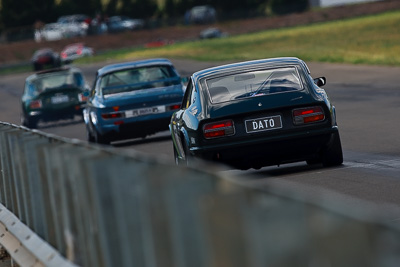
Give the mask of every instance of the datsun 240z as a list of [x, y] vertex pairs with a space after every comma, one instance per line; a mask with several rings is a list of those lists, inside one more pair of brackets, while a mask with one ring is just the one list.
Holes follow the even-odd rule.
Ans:
[[270, 165], [277, 165], [305, 160], [308, 164], [321, 163], [325, 166], [341, 165], [343, 161], [342, 148], [336, 118], [335, 108], [329, 100], [326, 92], [321, 87], [327, 82], [324, 77], [313, 79], [305, 62], [297, 58], [274, 58], [224, 65], [196, 72], [190, 78], [183, 100], [181, 109], [175, 112], [171, 119], [170, 130], [172, 137], [175, 160], [177, 164], [188, 164], [195, 157], [224, 163], [240, 169], [257, 168]]

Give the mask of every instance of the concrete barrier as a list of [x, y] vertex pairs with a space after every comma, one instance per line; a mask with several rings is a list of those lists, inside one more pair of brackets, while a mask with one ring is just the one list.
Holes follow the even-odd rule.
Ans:
[[168, 165], [160, 160], [142, 154], [93, 145], [77, 140], [66, 139], [6, 123], [0, 123], [0, 203], [0, 242], [20, 266], [83, 266], [198, 267], [318, 266], [400, 266], [400, 232], [397, 226], [376, 220], [372, 215], [358, 207], [357, 213], [350, 207], [343, 211], [333, 202], [315, 202], [299, 197], [293, 197], [290, 191], [274, 187], [263, 191], [238, 185], [223, 174], [213, 172], [213, 166], [201, 162], [198, 168], [185, 168]]

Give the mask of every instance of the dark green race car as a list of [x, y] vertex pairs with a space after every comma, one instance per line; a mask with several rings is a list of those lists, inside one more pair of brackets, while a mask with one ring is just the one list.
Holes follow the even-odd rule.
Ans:
[[73, 119], [75, 115], [82, 116], [82, 106], [87, 102], [83, 92], [88, 89], [86, 82], [82, 73], [78, 68], [60, 68], [39, 72], [30, 76], [26, 80], [24, 90], [21, 101], [22, 107], [21, 124], [30, 128], [36, 128], [39, 121], [47, 122], [48, 121], [55, 121], [65, 119]]
[[275, 165], [306, 160], [308, 164], [321, 163], [325, 166], [341, 165], [343, 161], [342, 150], [335, 110], [322, 86], [327, 82], [324, 77], [313, 79], [308, 68], [304, 62], [296, 58], [277, 58], [245, 62], [216, 67], [194, 73], [191, 77], [183, 99], [181, 109], [174, 113], [171, 120], [170, 129], [174, 145], [175, 160], [177, 164], [188, 164], [195, 157], [225, 163], [241, 169], [258, 168], [269, 165]]

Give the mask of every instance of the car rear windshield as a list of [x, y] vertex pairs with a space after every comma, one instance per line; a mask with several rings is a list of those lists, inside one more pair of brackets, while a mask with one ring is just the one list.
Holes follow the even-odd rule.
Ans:
[[296, 67], [283, 67], [281, 68], [269, 69], [238, 73], [215, 78], [207, 79], [206, 83], [209, 94], [213, 103], [219, 103], [243, 98], [254, 97], [278, 93], [294, 91], [302, 89], [302, 84]]
[[69, 88], [79, 88], [84, 89], [84, 79], [81, 73], [77, 72], [61, 71], [63, 72], [54, 72], [47, 74], [42, 75], [35, 79], [32, 83], [28, 92], [32, 95], [36, 95], [41, 93], [45, 91], [54, 90], [64, 89]]
[[156, 88], [180, 84], [180, 78], [171, 66], [165, 65], [167, 66], [158, 66], [142, 67], [125, 70], [117, 71], [106, 75], [101, 79], [100, 86], [103, 95], [107, 95], [121, 93], [146, 89]]

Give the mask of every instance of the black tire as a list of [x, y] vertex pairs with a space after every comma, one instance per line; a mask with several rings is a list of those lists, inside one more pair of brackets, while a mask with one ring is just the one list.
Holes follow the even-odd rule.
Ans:
[[95, 142], [95, 138], [92, 134], [89, 129], [86, 129], [86, 137], [88, 142], [93, 143]]
[[37, 128], [38, 120], [33, 118], [28, 117], [24, 117], [22, 120], [22, 125], [28, 128], [35, 129]]
[[95, 130], [94, 137], [94, 141], [99, 144], [109, 145], [111, 141], [110, 140], [110, 139], [103, 135], [102, 135]]
[[43, 66], [41, 64], [37, 63], [35, 63], [34, 66], [34, 71], [39, 71], [43, 69]]
[[185, 142], [182, 142], [184, 152], [184, 156], [183, 165], [187, 166], [191, 166], [193, 165], [194, 159], [193, 154], [192, 156], [188, 147]]
[[336, 132], [332, 137], [326, 149], [323, 153], [322, 156], [322, 162], [323, 166], [327, 167], [332, 166], [337, 166], [342, 164], [343, 162], [343, 156], [341, 142], [339, 132]]
[[306, 160], [307, 164], [309, 165], [313, 165], [320, 164], [321, 162], [321, 158], [314, 158]]

